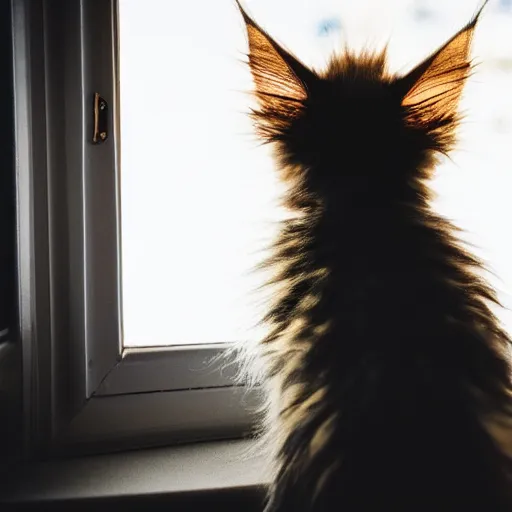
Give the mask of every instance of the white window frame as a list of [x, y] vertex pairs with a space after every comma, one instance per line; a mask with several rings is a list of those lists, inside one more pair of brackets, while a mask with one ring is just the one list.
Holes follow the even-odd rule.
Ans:
[[[251, 431], [252, 413], [260, 400], [258, 391], [250, 391], [234, 383], [236, 361], [228, 367], [205, 364], [229, 348], [227, 344], [122, 349], [121, 294], [120, 293], [119, 114], [117, 68], [116, 0], [11, 0], [13, 8], [18, 244], [20, 331], [22, 338], [25, 453], [29, 456], [112, 450], [181, 441], [240, 437]], [[92, 104], [95, 91], [107, 100], [111, 112], [110, 137], [101, 145], [92, 145]]]

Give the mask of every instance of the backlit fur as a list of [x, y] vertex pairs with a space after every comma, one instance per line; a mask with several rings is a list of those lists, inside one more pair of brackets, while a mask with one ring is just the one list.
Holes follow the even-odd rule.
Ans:
[[359, 55], [345, 53], [334, 58], [324, 71], [311, 70], [277, 43], [241, 8], [248, 34], [249, 58], [258, 106], [252, 113], [259, 138], [273, 146], [277, 171], [288, 189], [282, 201], [292, 215], [283, 223], [271, 257], [265, 264], [273, 273], [274, 299], [265, 318], [270, 333], [260, 344], [257, 356], [263, 363], [262, 378], [269, 391], [265, 442], [273, 445], [273, 477], [266, 511], [289, 511], [492, 512], [512, 510], [511, 460], [508, 452], [511, 436], [511, 370], [508, 358], [510, 341], [488, 306], [499, 303], [495, 292], [481, 277], [482, 264], [458, 241], [456, 228], [431, 208], [428, 182], [439, 155], [446, 155], [453, 148], [459, 119], [458, 105], [465, 80], [471, 71], [470, 44], [479, 14], [449, 41], [404, 77], [388, 72], [385, 52]]

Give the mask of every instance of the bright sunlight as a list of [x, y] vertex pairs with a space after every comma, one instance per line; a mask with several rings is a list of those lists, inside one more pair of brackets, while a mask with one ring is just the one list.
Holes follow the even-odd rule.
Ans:
[[[276, 201], [279, 191], [267, 150], [257, 145], [246, 113], [250, 104], [251, 78], [243, 59], [247, 48], [243, 24], [233, 0], [197, 0], [193, 2], [171, 2], [167, 0], [119, 0], [120, 48], [122, 270], [124, 346], [153, 346], [226, 342], [254, 337], [261, 304], [253, 292], [261, 282], [261, 276], [251, 271], [264, 255], [280, 215]], [[512, 237], [507, 220], [512, 218], [512, 30], [512, 1], [491, 0], [476, 31], [474, 57], [481, 63], [467, 87], [463, 106], [468, 114], [462, 130], [459, 151], [440, 168], [435, 184], [438, 193], [437, 208], [467, 231], [467, 240], [477, 246], [477, 253], [489, 263], [496, 277], [491, 278], [506, 306], [512, 307]], [[309, 65], [321, 66], [333, 50], [344, 46], [380, 48], [389, 39], [390, 67], [402, 72], [431, 52], [471, 18], [480, 3], [472, 0], [379, 0], [247, 0], [243, 3], [259, 23]], [[512, 331], [510, 313], [499, 314]]]

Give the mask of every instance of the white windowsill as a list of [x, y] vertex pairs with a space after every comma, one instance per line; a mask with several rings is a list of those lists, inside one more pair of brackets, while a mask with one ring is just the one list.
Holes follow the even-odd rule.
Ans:
[[143, 450], [44, 462], [23, 470], [18, 478], [10, 479], [9, 489], [1, 490], [0, 503], [21, 503], [106, 498], [125, 498], [133, 496], [142, 496], [244, 488], [261, 488], [266, 482], [264, 475], [264, 456], [247, 453], [253, 448], [254, 442], [250, 440], [236, 440], [199, 443], [163, 448]]

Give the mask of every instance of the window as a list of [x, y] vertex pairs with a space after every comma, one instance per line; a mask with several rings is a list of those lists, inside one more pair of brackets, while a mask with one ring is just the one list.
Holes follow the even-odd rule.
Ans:
[[251, 135], [251, 123], [245, 114], [250, 78], [240, 58], [246, 42], [239, 14], [231, 1], [183, 3], [159, 1], [118, 0], [120, 105], [120, 188], [121, 202], [123, 318], [125, 347], [229, 342], [253, 335], [251, 327], [256, 321], [249, 298], [258, 285], [258, 276], [252, 271], [262, 255], [262, 247], [270, 241], [277, 210], [274, 206], [277, 186], [272, 167], [265, 153], [258, 150]]
[[[111, 447], [148, 445], [165, 441], [239, 436], [249, 430], [251, 405], [257, 404], [257, 395], [234, 385], [233, 368], [213, 361], [229, 346], [228, 339], [200, 338], [200, 331], [180, 345], [173, 324], [173, 316], [166, 311], [166, 331], [158, 334], [166, 346], [150, 347], [124, 346], [121, 292], [121, 256], [126, 258], [129, 291], [131, 250], [121, 255], [121, 221], [126, 221], [126, 248], [136, 247], [129, 239], [139, 235], [126, 212], [122, 220], [119, 198], [123, 176], [129, 182], [130, 167], [124, 175], [120, 157], [129, 157], [129, 141], [124, 144], [126, 155], [119, 135], [118, 46], [117, 3], [106, 0], [95, 3], [65, 0], [54, 2], [17, 2], [14, 8], [15, 35], [16, 134], [19, 178], [18, 187], [20, 240], [21, 320], [23, 344], [28, 368], [25, 389], [27, 435], [35, 450], [50, 439], [56, 451], [100, 449], [103, 442]], [[92, 144], [94, 122], [93, 99], [96, 92], [106, 100], [110, 117], [107, 139], [101, 144]], [[142, 339], [142, 344], [156, 344], [151, 337]], [[144, 315], [147, 311], [128, 310], [129, 314]], [[128, 207], [132, 196], [123, 193]], [[148, 232], [157, 217], [146, 226]], [[141, 212], [141, 222], [149, 221]], [[171, 171], [178, 177], [176, 164]], [[172, 282], [161, 285], [172, 289]], [[158, 247], [152, 251], [157, 259]]]
[[[257, 317], [247, 299], [260, 283], [250, 272], [261, 256], [261, 246], [272, 237], [271, 221], [280, 216], [275, 206], [278, 190], [270, 160], [255, 145], [247, 115], [247, 97], [240, 92], [252, 89], [247, 70], [240, 62], [240, 51], [246, 44], [238, 13], [230, 1], [173, 4], [162, 0], [119, 0], [120, 64], [122, 272], [125, 346], [209, 343], [234, 340], [255, 335], [250, 329]], [[499, 142], [500, 133], [506, 136], [508, 121], [497, 115], [500, 104], [478, 101], [479, 81], [497, 87], [508, 87], [504, 72], [508, 62], [486, 30], [511, 17], [505, 14], [506, 2], [492, 8], [479, 31], [475, 52], [484, 58], [476, 83], [469, 85], [465, 104], [472, 117], [463, 128], [459, 154], [440, 171], [436, 186], [440, 195], [438, 207], [459, 222], [502, 278], [512, 277], [507, 262], [511, 242], [489, 232], [490, 215], [477, 215], [464, 198], [473, 197], [481, 179], [488, 185], [478, 193], [493, 198], [493, 187], [501, 188], [504, 162], [510, 161], [507, 145]], [[278, 3], [261, 1], [247, 3], [261, 19], [314, 64], [319, 64], [345, 32], [352, 40], [352, 25], [362, 28], [357, 35], [385, 35], [387, 27], [363, 26], [363, 22], [381, 21], [389, 5], [368, 16], [366, 3], [345, 8], [341, 19], [336, 13], [341, 3], [332, 0], [331, 5], [299, 8], [287, 0]], [[421, 58], [423, 46], [409, 50], [411, 44], [402, 44], [408, 38], [414, 40], [410, 29], [419, 24], [425, 36], [425, 48], [433, 49], [451, 29], [470, 17], [473, 6], [448, 9], [434, 2], [409, 2], [409, 18], [404, 20], [390, 54], [395, 61]], [[477, 160], [490, 151], [496, 156], [492, 179], [481, 171], [484, 162]], [[457, 192], [463, 186], [475, 191], [470, 195]], [[383, 19], [393, 25], [394, 12]], [[484, 129], [490, 136], [485, 142], [480, 135]], [[502, 102], [507, 94], [494, 95]], [[407, 1], [401, 9], [407, 14]], [[475, 147], [479, 153], [464, 150]], [[496, 112], [489, 116], [489, 106]]]
[[[185, 2], [123, 0], [14, 2], [15, 83], [21, 328], [26, 379], [24, 384], [27, 436], [34, 450], [51, 440], [51, 449], [66, 451], [139, 446], [170, 441], [238, 436], [249, 430], [259, 395], [234, 385], [235, 364], [223, 369], [209, 361], [223, 353], [231, 342], [260, 335], [251, 327], [259, 315], [249, 292], [260, 280], [249, 273], [273, 233], [273, 223], [281, 214], [275, 205], [279, 190], [267, 150], [255, 143], [246, 113], [251, 80], [242, 58], [246, 45], [242, 21], [232, 0]], [[466, 90], [465, 106], [470, 114], [461, 134], [460, 151], [442, 165], [436, 184], [439, 210], [458, 221], [495, 270], [502, 299], [510, 306], [512, 247], [502, 221], [512, 213], [505, 194], [510, 188], [512, 105], [506, 92], [512, 84], [512, 60], [506, 52], [511, 12], [506, 1], [489, 5], [477, 32], [474, 53], [483, 62]], [[391, 68], [402, 70], [425, 55], [469, 19], [477, 6], [464, 1], [448, 5], [424, 1], [400, 1], [392, 8], [370, 0], [361, 3], [246, 0], [251, 13], [310, 65], [321, 65], [331, 50], [345, 41], [358, 48], [369, 39], [377, 46], [393, 34], [389, 48]], [[95, 92], [105, 99], [109, 121], [106, 140], [93, 145]], [[511, 328], [510, 316], [502, 314], [503, 321]]]

